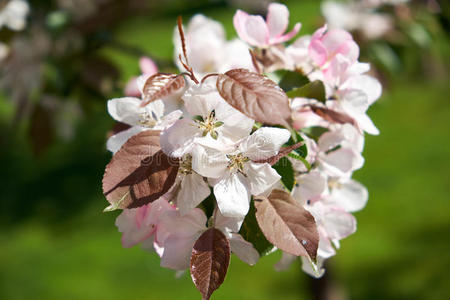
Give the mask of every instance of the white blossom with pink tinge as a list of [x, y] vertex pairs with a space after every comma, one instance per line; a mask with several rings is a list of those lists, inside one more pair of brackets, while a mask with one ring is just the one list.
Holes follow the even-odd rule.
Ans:
[[[207, 217], [201, 209], [195, 208], [185, 215], [181, 215], [178, 211], [170, 211], [164, 214], [157, 236], [158, 241], [162, 241], [164, 247], [161, 259], [161, 266], [176, 270], [184, 270], [189, 268], [190, 258], [193, 246], [202, 233], [207, 230]], [[229, 240], [231, 251], [242, 260], [250, 265], [254, 265], [259, 260], [259, 254], [254, 248], [252, 244], [246, 241], [237, 233], [242, 225], [243, 218], [226, 218], [216, 209], [213, 218], [214, 227], [222, 231]]]
[[244, 11], [238, 10], [235, 14], [233, 20], [234, 26], [240, 38], [252, 46], [264, 48], [285, 42], [293, 38], [299, 31], [301, 27], [301, 23], [296, 23], [292, 31], [285, 33], [287, 29], [289, 20], [289, 11], [285, 5], [276, 3], [269, 4], [266, 21], [262, 16], [256, 15], [250, 15]]

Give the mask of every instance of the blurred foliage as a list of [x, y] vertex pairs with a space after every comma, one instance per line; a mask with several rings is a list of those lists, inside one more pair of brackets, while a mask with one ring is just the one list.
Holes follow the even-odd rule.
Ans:
[[[0, 208], [2, 230], [0, 236], [0, 299], [161, 299], [197, 299], [199, 295], [187, 274], [177, 281], [172, 271], [160, 268], [158, 258], [139, 249], [123, 249], [114, 222], [117, 213], [100, 213], [107, 204], [101, 192], [101, 180], [104, 168], [111, 156], [105, 149], [106, 132], [114, 125], [106, 110], [106, 99], [119, 96], [130, 77], [139, 75], [138, 58], [144, 54], [156, 59], [161, 69], [172, 70], [172, 37], [177, 15], [182, 14], [186, 22], [194, 13], [201, 12], [223, 23], [229, 38], [233, 37], [232, 17], [236, 8], [223, 0], [181, 1], [120, 1], [110, 0], [42, 1], [30, 1], [33, 11], [26, 31], [21, 33], [0, 32], [13, 42], [12, 47], [22, 53], [21, 60], [9, 58], [7, 67], [0, 72], [0, 154], [2, 190]], [[353, 299], [445, 299], [450, 297], [450, 254], [449, 250], [450, 221], [448, 173], [450, 169], [450, 135], [448, 131], [450, 112], [448, 74], [450, 64], [449, 29], [449, 3], [440, 0], [441, 13], [432, 13], [423, 8], [423, 1], [413, 1], [408, 18], [399, 20], [394, 36], [370, 42], [360, 40], [363, 60], [373, 62], [386, 88], [383, 97], [369, 112], [381, 132], [380, 136], [367, 138], [365, 151], [366, 165], [355, 177], [369, 188], [370, 200], [365, 210], [357, 214], [359, 231], [344, 241], [338, 255], [330, 260], [333, 291], [336, 295]], [[304, 299], [312, 297], [309, 280], [296, 263], [286, 272], [276, 273], [272, 267], [281, 255], [277, 252], [264, 258], [252, 268], [234, 258], [224, 285], [215, 294], [215, 299]], [[303, 22], [302, 33], [312, 33], [321, 23], [319, 1], [288, 1], [292, 19]], [[253, 0], [246, 4], [255, 11], [263, 11], [263, 6]], [[90, 10], [92, 4], [100, 5], [98, 9]]]

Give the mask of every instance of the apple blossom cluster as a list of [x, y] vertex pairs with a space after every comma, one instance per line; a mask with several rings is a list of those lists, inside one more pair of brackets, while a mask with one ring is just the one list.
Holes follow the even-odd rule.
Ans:
[[352, 173], [363, 166], [364, 132], [378, 135], [378, 130], [365, 112], [380, 96], [382, 88], [376, 79], [368, 75], [369, 65], [358, 61], [359, 49], [349, 32], [339, 29], [328, 29], [326, 25], [312, 34], [296, 38], [301, 26], [299, 22], [287, 33], [289, 14], [286, 5], [271, 3], [266, 18], [237, 10], [233, 22], [239, 38], [227, 41], [222, 25], [202, 15], [195, 15], [184, 29], [180, 17], [175, 34], [175, 62], [181, 74], [161, 73], [151, 59], [142, 57], [140, 64], [143, 75], [130, 81], [126, 89], [127, 97], [108, 100], [108, 112], [118, 123], [106, 147], [115, 154], [106, 168], [103, 180], [103, 191], [110, 204], [104, 211], [123, 209], [116, 221], [125, 248], [140, 244], [144, 249], [156, 252], [161, 258], [161, 266], [180, 271], [189, 269], [194, 283], [206, 300], [224, 281], [231, 253], [251, 266], [262, 256], [280, 250], [284, 253], [276, 268], [281, 270], [300, 257], [304, 271], [316, 277], [323, 276], [323, 261], [336, 254], [340, 240], [355, 232], [356, 222], [352, 213], [363, 208], [368, 200], [368, 192], [362, 184], [352, 179]]

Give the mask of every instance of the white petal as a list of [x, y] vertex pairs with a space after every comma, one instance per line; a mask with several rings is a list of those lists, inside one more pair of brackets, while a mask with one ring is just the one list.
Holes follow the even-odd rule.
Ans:
[[376, 101], [381, 95], [382, 91], [382, 87], [379, 81], [371, 76], [365, 75], [359, 75], [357, 76], [352, 76], [345, 82], [344, 87], [347, 88], [359, 89], [366, 93], [368, 98], [368, 103], [369, 105]]
[[204, 84], [200, 85], [194, 85], [189, 88], [182, 97], [184, 101], [187, 111], [193, 116], [199, 115], [204, 118], [208, 117], [212, 110], [214, 110], [218, 104], [222, 99], [218, 92], [216, 87], [212, 85], [208, 84]]
[[176, 122], [170, 127], [163, 131], [160, 138], [161, 148], [167, 155], [175, 157], [180, 157], [187, 153], [189, 153], [194, 145], [193, 142], [194, 138], [201, 135], [201, 133], [192, 120], [185, 119], [181, 119]]
[[342, 143], [345, 139], [345, 137], [338, 131], [327, 131], [321, 135], [318, 141], [318, 145], [320, 149], [320, 151], [325, 152], [334, 148]]
[[[228, 160], [226, 156], [223, 152], [213, 148], [201, 145], [196, 145], [192, 150], [192, 167], [194, 171], [203, 176], [213, 178], [218, 178], [222, 176], [227, 169], [228, 164]], [[216, 141], [209, 136], [196, 140], [199, 142]]]
[[251, 243], [243, 239], [241, 235], [234, 233], [230, 239], [229, 239], [231, 251], [240, 259], [250, 265], [252, 265], [256, 264], [259, 259], [259, 255], [258, 253]]
[[366, 204], [368, 200], [368, 193], [367, 188], [360, 183], [351, 179], [344, 183], [340, 183], [337, 187], [333, 188], [329, 199], [336, 205], [344, 209], [349, 212], [353, 212], [361, 210]]
[[145, 128], [138, 126], [134, 126], [126, 130], [120, 132], [110, 137], [107, 141], [106, 146], [107, 150], [111, 151], [112, 153], [116, 153], [128, 139], [144, 130], [145, 130]]
[[248, 157], [252, 160], [256, 161], [268, 158], [278, 154], [280, 147], [289, 140], [290, 136], [290, 132], [288, 130], [284, 129], [269, 127], [263, 127], [254, 132], [254, 133], [243, 141], [240, 146], [240, 150]]
[[185, 176], [182, 180], [180, 185], [180, 189], [178, 193], [176, 203], [181, 215], [184, 215], [196, 207], [210, 194], [210, 190], [208, 185], [203, 179], [203, 177], [195, 173], [192, 173]]
[[167, 268], [178, 270], [184, 270], [189, 268], [190, 260], [192, 249], [196, 241], [201, 234], [201, 231], [191, 236], [185, 237], [181, 237], [172, 235], [168, 237], [165, 241], [164, 246], [164, 250], [163, 254], [161, 258], [161, 266]]
[[247, 37], [247, 42], [251, 45], [259, 47], [263, 47], [267, 46], [269, 38], [269, 32], [266, 24], [264, 20], [261, 16], [255, 16], [251, 15], [245, 20], [244, 27]]
[[239, 232], [239, 231], [244, 219], [244, 216], [236, 217], [226, 217], [221, 214], [219, 209], [214, 210], [214, 226], [222, 230], [226, 233], [235, 233]]
[[342, 93], [339, 102], [344, 110], [349, 115], [353, 117], [360, 115], [365, 113], [369, 106], [367, 95], [364, 91], [356, 89], [349, 89]]
[[364, 159], [361, 154], [351, 149], [345, 148], [341, 148], [330, 153], [322, 156], [321, 155], [321, 160], [326, 170], [330, 176], [341, 176], [344, 174], [349, 173], [362, 167]]
[[322, 277], [325, 272], [325, 270], [323, 267], [323, 262], [324, 262], [323, 258], [319, 257], [317, 259], [317, 264], [313, 263], [310, 259], [309, 257], [301, 257], [302, 261], [302, 270], [313, 277], [318, 278]]
[[236, 142], [249, 135], [253, 127], [254, 121], [235, 109], [223, 100], [221, 100], [218, 104], [215, 111], [217, 120], [222, 121], [224, 124], [216, 130], [219, 132], [219, 137], [224, 138], [233, 142]]
[[182, 217], [178, 211], [168, 211], [160, 216], [160, 222], [158, 225], [157, 240], [161, 243], [163, 239], [159, 239], [160, 229], [162, 233], [163, 231], [167, 232], [171, 235], [186, 237], [192, 236], [195, 233], [206, 229], [206, 223], [207, 219], [204, 213], [201, 209], [195, 208], [186, 213]]
[[183, 113], [179, 110], [175, 110], [163, 117], [162, 117], [161, 121], [158, 125], [153, 128], [155, 129], [159, 129], [163, 130], [171, 126], [178, 120], [179, 120]]
[[298, 257], [291, 254], [287, 253], [283, 251], [281, 259], [274, 265], [275, 270], [278, 271], [283, 271], [288, 269], [291, 265]]
[[111, 116], [117, 121], [125, 123], [131, 125], [131, 126], [140, 125], [139, 120], [140, 122], [140, 114], [145, 112], [145, 108], [139, 106], [141, 102], [141, 100], [137, 98], [129, 97], [125, 97], [123, 98], [117, 98], [109, 100], [107, 104], [108, 111]]
[[324, 175], [317, 171], [310, 171], [312, 172], [302, 175], [297, 178], [297, 183], [294, 188], [292, 192], [293, 197], [301, 203], [305, 203], [308, 200], [319, 197], [321, 195], [325, 192], [327, 185], [327, 181]]
[[268, 8], [267, 19], [267, 24], [269, 32], [271, 38], [277, 37], [283, 34], [286, 30], [288, 25], [289, 17], [289, 12], [286, 6], [282, 4], [276, 3], [271, 3]]
[[331, 239], [335, 239], [339, 240], [344, 238], [356, 231], [356, 221], [353, 215], [342, 210], [337, 208], [331, 208], [324, 214], [323, 221], [324, 226], [328, 236]]
[[265, 195], [271, 192], [271, 191], [281, 178], [281, 176], [267, 163], [262, 164], [258, 163], [249, 162], [244, 165], [244, 172], [247, 176], [250, 191], [252, 195]]
[[247, 187], [246, 178], [241, 174], [238, 173], [229, 174], [217, 183], [214, 187], [214, 194], [216, 197], [217, 203], [221, 213], [227, 217], [241, 217], [246, 215], [249, 209], [250, 194]]
[[363, 115], [359, 115], [359, 116], [355, 118], [358, 123], [359, 127], [366, 132], [372, 135], [377, 135], [380, 133], [378, 129], [368, 115], [364, 114]]

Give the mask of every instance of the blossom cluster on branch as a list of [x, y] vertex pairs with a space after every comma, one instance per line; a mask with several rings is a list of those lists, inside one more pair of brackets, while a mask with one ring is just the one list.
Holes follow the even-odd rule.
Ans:
[[237, 10], [233, 22], [239, 38], [227, 41], [222, 25], [201, 15], [194, 16], [185, 29], [180, 18], [174, 37], [176, 62], [181, 74], [159, 73], [156, 65], [147, 57], [140, 60], [143, 75], [132, 80], [127, 87], [127, 96], [108, 101], [108, 112], [118, 123], [117, 129], [107, 142], [107, 148], [115, 154], [106, 168], [103, 180], [103, 191], [110, 204], [105, 210], [123, 209], [116, 221], [125, 248], [140, 244], [143, 248], [157, 253], [161, 258], [161, 266], [179, 271], [189, 269], [194, 283], [206, 300], [224, 280], [232, 253], [251, 266], [261, 257], [279, 249], [284, 253], [276, 268], [285, 269], [294, 259], [301, 258], [304, 271], [316, 277], [323, 275], [323, 261], [336, 253], [340, 240], [355, 232], [356, 222], [352, 213], [364, 208], [369, 194], [364, 186], [351, 178], [353, 172], [363, 166], [364, 132], [378, 135], [378, 130], [366, 113], [370, 105], [380, 97], [382, 87], [376, 79], [366, 74], [371, 66], [358, 61], [359, 47], [348, 32], [323, 26], [312, 35], [304, 35], [287, 44], [297, 36], [301, 26], [299, 22], [288, 32], [289, 11], [283, 4], [271, 3], [266, 18]]

